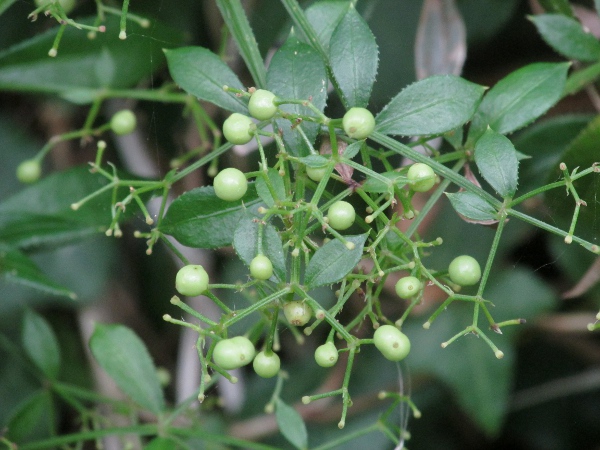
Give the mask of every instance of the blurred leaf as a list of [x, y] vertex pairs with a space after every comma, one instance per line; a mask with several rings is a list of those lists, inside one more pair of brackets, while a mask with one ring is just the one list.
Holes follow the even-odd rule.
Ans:
[[[269, 167], [267, 175], [274, 190], [278, 201], [285, 200], [286, 195], [283, 177], [279, 175], [278, 170]], [[262, 176], [258, 176], [256, 179], [256, 189], [258, 194], [266, 205], [269, 207], [273, 207], [275, 203], [275, 200], [272, 195], [266, 182]]]
[[497, 132], [503, 134], [507, 134], [525, 126], [543, 114], [561, 98], [563, 92], [570, 63], [534, 63], [517, 70], [508, 75], [491, 88], [481, 103], [473, 119], [469, 133], [469, 141], [474, 142], [484, 133], [488, 126]]
[[[148, 29], [143, 28], [131, 21], [128, 25], [128, 39], [124, 41], [120, 40], [115, 32], [99, 33], [94, 40], [87, 39], [85, 32], [71, 27], [67, 27], [62, 38], [59, 52], [57, 58], [50, 58], [47, 53], [52, 46], [58, 26], [40, 35], [20, 43], [0, 54], [0, 89], [32, 92], [33, 91], [70, 95], [74, 92], [86, 93], [81, 101], [90, 101], [101, 90], [108, 88], [129, 88], [158, 69], [164, 61], [161, 48], [179, 46], [182, 41], [182, 35], [177, 31], [166, 27], [157, 22]], [[107, 16], [106, 26], [108, 30], [119, 30], [119, 17]], [[81, 23], [92, 23], [91, 19]]]
[[425, 135], [438, 134], [454, 129], [470, 120], [479, 104], [485, 88], [455, 76], [447, 75], [431, 77], [417, 82], [403, 89], [376, 117], [376, 130], [385, 134], [400, 135]]
[[41, 316], [29, 309], [26, 309], [24, 317], [21, 338], [22, 344], [26, 352], [30, 358], [43, 373], [50, 379], [56, 379], [59, 373], [61, 356], [57, 339], [52, 329], [46, 320]]
[[0, 15], [14, 3], [18, 0], [0, 0]]
[[94, 331], [90, 339], [89, 345], [93, 355], [100, 365], [116, 383], [123, 392], [139, 405], [156, 414], [160, 413], [165, 407], [163, 393], [156, 373], [156, 369], [144, 344], [134, 332], [122, 325], [114, 325], [96, 324]]
[[308, 436], [305, 424], [300, 414], [293, 408], [285, 403], [280, 398], [276, 398], [275, 412], [277, 423], [282, 434], [296, 449], [308, 449]]
[[[61, 172], [54, 172], [36, 183], [20, 191], [0, 204], [0, 241], [22, 247], [45, 245], [59, 245], [103, 231], [112, 219], [111, 209], [112, 199], [112, 192], [108, 191], [83, 204], [77, 211], [72, 210], [71, 205], [108, 184], [108, 180], [97, 174], [90, 174], [88, 166], [80, 166]], [[129, 192], [128, 188], [120, 188], [118, 198], [123, 198]], [[137, 209], [129, 207], [123, 218], [130, 217]], [[120, 172], [121, 179], [126, 179], [127, 175]]]
[[475, 161], [481, 174], [490, 185], [495, 189], [498, 194], [504, 198], [513, 197], [516, 191], [518, 183], [518, 162], [515, 148], [509, 139], [493, 130], [490, 127], [479, 139], [476, 144], [474, 153]]
[[415, 48], [415, 62], [417, 79], [423, 79], [433, 75], [449, 74], [460, 75], [466, 56], [466, 32], [465, 25], [457, 8], [454, 0], [424, 0], [418, 27]]
[[538, 0], [540, 4], [541, 4], [545, 11], [553, 13], [558, 13], [570, 17], [574, 17], [568, 0]]
[[176, 83], [184, 90], [195, 97], [212, 103], [224, 109], [248, 115], [247, 104], [231, 93], [227, 92], [222, 88], [226, 86], [243, 90], [244, 87], [232, 70], [215, 54], [203, 47], [185, 47], [172, 50], [165, 50], [170, 73]]
[[[241, 260], [248, 266], [249, 266], [253, 258], [258, 255], [258, 240], [259, 224], [249, 217], [242, 217], [235, 231], [233, 242], [233, 246]], [[269, 258], [273, 266], [275, 280], [285, 281], [287, 272], [284, 252], [281, 239], [275, 227], [269, 224], [263, 225], [262, 248], [263, 254]]]
[[367, 107], [371, 91], [376, 77], [378, 64], [378, 49], [375, 38], [364, 20], [353, 7], [350, 7], [333, 32], [330, 42], [330, 63], [333, 74], [345, 99], [345, 106], [350, 107]]
[[600, 63], [596, 63], [578, 70], [573, 71], [568, 77], [563, 94], [563, 96], [566, 96], [574, 94], [578, 92], [589, 84], [595, 82], [600, 76]]
[[69, 297], [74, 300], [77, 295], [68, 289], [56, 283], [45, 275], [32, 260], [17, 249], [4, 246], [0, 248], [0, 276], [10, 281], [24, 285], [38, 290], [48, 294]]
[[594, 0], [594, 5], [596, 10], [599, 15], [600, 15], [600, 0]]
[[[267, 74], [267, 87], [281, 99], [310, 99], [315, 107], [321, 111], [324, 109], [327, 95], [328, 78], [322, 61], [318, 53], [309, 46], [301, 42], [293, 34], [275, 54], [272, 59]], [[292, 128], [289, 120], [279, 119], [275, 121], [282, 134], [289, 153], [295, 156], [306, 156], [309, 152], [307, 145], [298, 131]], [[315, 140], [319, 127], [318, 123], [302, 122], [300, 126], [312, 144]], [[310, 115], [310, 110], [302, 105], [281, 105], [280, 109], [288, 113]]]
[[8, 422], [7, 427], [7, 438], [20, 444], [29, 440], [33, 437], [38, 435], [44, 429], [48, 429], [48, 424], [53, 413], [53, 407], [51, 395], [48, 391], [38, 391], [23, 401], [13, 413]]
[[457, 193], [446, 193], [446, 194], [457, 213], [470, 221], [473, 221], [479, 223], [490, 223], [497, 222], [497, 211], [487, 202], [475, 194], [468, 192], [459, 192]]
[[179, 443], [175, 440], [165, 437], [157, 437], [152, 439], [148, 444], [144, 446], [144, 450], [174, 450], [186, 448], [183, 443]]
[[304, 283], [308, 289], [330, 284], [337, 282], [353, 270], [362, 257], [364, 244], [368, 235], [369, 234], [365, 234], [353, 236], [343, 236], [347, 241], [354, 243], [355, 247], [350, 251], [339, 239], [334, 239], [330, 241], [317, 250], [310, 260], [305, 272]]
[[330, 41], [332, 35], [335, 29], [347, 12], [350, 6], [350, 0], [324, 0], [312, 4], [305, 10], [305, 14], [308, 21], [315, 31], [319, 40], [326, 51], [329, 49]]
[[254, 183], [248, 183], [248, 190], [242, 199], [232, 202], [219, 199], [215, 194], [212, 186], [201, 187], [189, 191], [180, 196], [172, 203], [158, 229], [163, 233], [171, 235], [184, 245], [197, 248], [216, 248], [231, 245], [234, 237], [234, 233], [240, 219], [248, 209], [257, 206], [263, 202], [258, 198]]
[[[375, 178], [368, 176], [365, 182], [362, 187], [365, 192], [376, 193], [384, 193], [389, 192], [389, 186], [385, 183]], [[396, 171], [392, 171], [380, 173], [379, 175], [389, 179], [390, 182], [394, 184], [395, 187], [400, 188], [407, 184], [408, 180], [405, 173], [400, 173]]]
[[585, 31], [580, 23], [574, 19], [565, 16], [561, 14], [544, 14], [542, 15], [530, 16], [530, 20], [534, 23], [538, 31], [546, 43], [559, 53], [565, 57], [571, 59], [588, 62], [594, 62], [600, 60], [600, 42], [590, 33]]

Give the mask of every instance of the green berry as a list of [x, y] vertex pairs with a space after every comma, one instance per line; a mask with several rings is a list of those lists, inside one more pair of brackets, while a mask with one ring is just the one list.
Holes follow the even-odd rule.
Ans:
[[113, 132], [118, 135], [125, 135], [130, 133], [134, 131], [136, 127], [137, 122], [136, 117], [131, 110], [121, 110], [113, 115], [110, 121], [110, 127]]
[[268, 356], [265, 352], [261, 351], [256, 356], [254, 359], [253, 364], [254, 371], [262, 378], [270, 378], [278, 374], [280, 369], [280, 358], [276, 353], [272, 353]]
[[266, 120], [271, 119], [275, 115], [277, 108], [273, 102], [277, 97], [272, 92], [258, 88], [252, 95], [249, 101], [248, 108], [251, 116], [259, 120]]
[[268, 280], [273, 274], [273, 266], [269, 258], [263, 255], [258, 255], [250, 262], [250, 272], [253, 277], [260, 280]]
[[338, 359], [338, 352], [333, 342], [326, 342], [326, 343], [318, 347], [315, 352], [314, 356], [316, 362], [319, 366], [327, 368], [331, 367], [335, 365]]
[[422, 284], [418, 278], [412, 276], [402, 277], [404, 278], [399, 279], [395, 286], [395, 289], [398, 296], [403, 299], [407, 299], [413, 297], [419, 293], [422, 288]]
[[218, 173], [213, 182], [213, 185], [216, 196], [221, 199], [227, 201], [236, 201], [242, 198], [245, 194], [247, 190], [248, 184], [246, 177], [240, 170], [233, 168], [226, 168]]
[[324, 177], [327, 170], [327, 168], [323, 167], [314, 168], [312, 167], [306, 167], [306, 171], [309, 178], [314, 181], [316, 182], [320, 182], [323, 178]]
[[200, 265], [187, 265], [179, 270], [176, 276], [176, 290], [182, 295], [191, 297], [200, 295], [208, 289], [209, 279], [208, 275], [204, 268]]
[[42, 170], [41, 165], [39, 161], [35, 159], [29, 159], [21, 162], [18, 166], [16, 171], [16, 175], [19, 181], [23, 183], [32, 183], [36, 181], [40, 178]]
[[310, 307], [304, 302], [296, 301], [292, 301], [285, 304], [283, 308], [285, 316], [289, 323], [296, 326], [302, 326], [306, 324], [310, 319], [312, 315], [312, 311]]
[[233, 113], [227, 118], [223, 124], [223, 133], [226, 139], [231, 143], [237, 145], [242, 145], [248, 143], [253, 137], [252, 132], [254, 125], [253, 121], [247, 116], [237, 113]]
[[409, 179], [411, 189], [416, 192], [426, 192], [430, 190], [434, 185], [436, 180], [435, 174], [432, 168], [425, 164], [421, 163], [414, 163], [409, 169], [407, 175], [408, 181]]
[[455, 283], [461, 286], [469, 286], [477, 284], [481, 277], [481, 269], [479, 263], [472, 257], [468, 255], [462, 255], [455, 258], [449, 265], [448, 272], [451, 280]]
[[407, 336], [395, 327], [390, 325], [381, 325], [375, 332], [373, 337], [375, 346], [382, 354], [387, 359], [393, 361], [399, 361], [405, 358], [410, 353], [410, 342]]
[[254, 346], [250, 340], [244, 336], [237, 336], [230, 339], [237, 347], [240, 354], [240, 361], [244, 361], [244, 365], [248, 364], [254, 359], [256, 352]]
[[213, 359], [215, 364], [225, 370], [232, 370], [241, 367], [251, 361], [246, 362], [246, 359], [240, 350], [238, 345], [231, 339], [223, 339], [217, 343], [213, 351]]
[[328, 215], [327, 216], [329, 225], [333, 228], [337, 230], [344, 230], [350, 227], [354, 223], [355, 219], [355, 211], [353, 206], [349, 203], [345, 201], [341, 200], [331, 205], [328, 211]]
[[371, 112], [364, 108], [358, 107], [354, 107], [347, 111], [342, 120], [343, 129], [349, 137], [359, 140], [366, 139], [375, 127], [375, 119]]

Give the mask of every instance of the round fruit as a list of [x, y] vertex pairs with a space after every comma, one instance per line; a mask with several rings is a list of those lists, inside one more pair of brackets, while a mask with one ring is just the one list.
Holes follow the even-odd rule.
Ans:
[[419, 279], [413, 276], [404, 277], [399, 279], [395, 286], [395, 289], [398, 296], [403, 299], [407, 299], [415, 296], [422, 289], [422, 285]]
[[230, 370], [238, 368], [249, 363], [244, 356], [239, 346], [231, 339], [223, 339], [217, 343], [213, 351], [213, 359], [216, 365], [225, 370]]
[[296, 326], [302, 326], [306, 324], [310, 319], [312, 315], [312, 311], [306, 303], [298, 301], [292, 301], [285, 304], [283, 308], [285, 316], [289, 323]]
[[335, 365], [338, 359], [338, 351], [333, 342], [327, 342], [317, 348], [314, 355], [316, 363], [320, 366], [326, 368], [331, 367]]
[[405, 358], [410, 353], [410, 342], [407, 336], [395, 327], [390, 325], [382, 325], [375, 331], [373, 339], [376, 347], [383, 355], [387, 359], [393, 361], [399, 361]]
[[16, 175], [19, 181], [23, 183], [32, 183], [36, 181], [40, 178], [42, 170], [41, 165], [39, 161], [35, 159], [29, 159], [21, 162], [18, 166], [16, 171]]
[[353, 206], [349, 203], [345, 201], [341, 200], [331, 205], [328, 211], [328, 222], [331, 227], [337, 230], [344, 230], [350, 227], [354, 223], [355, 217], [355, 211]]
[[407, 175], [408, 180], [411, 182], [410, 186], [413, 191], [418, 192], [425, 192], [430, 190], [434, 186], [435, 182], [435, 174], [433, 170], [428, 165], [421, 163], [414, 163], [409, 169]]
[[136, 127], [137, 120], [135, 114], [130, 110], [121, 110], [113, 115], [110, 121], [110, 127], [113, 132], [118, 135], [125, 135], [130, 133], [134, 131]]
[[347, 111], [342, 120], [343, 129], [349, 137], [359, 140], [366, 139], [375, 127], [375, 119], [371, 112], [364, 108], [358, 107], [354, 107]]
[[248, 143], [253, 137], [250, 132], [254, 122], [247, 116], [237, 113], [232, 113], [225, 121], [223, 125], [223, 132], [226, 139], [231, 143], [237, 145], [242, 145]]
[[238, 348], [240, 355], [240, 360], [243, 361], [243, 365], [249, 364], [254, 358], [256, 353], [254, 346], [250, 340], [244, 336], [237, 336], [230, 339]]
[[314, 168], [312, 167], [307, 167], [306, 169], [308, 177], [312, 180], [316, 182], [320, 182], [323, 178], [327, 170], [325, 167]]
[[176, 276], [176, 290], [182, 295], [191, 297], [200, 295], [208, 289], [209, 279], [208, 275], [204, 268], [200, 265], [187, 265], [179, 270]]
[[272, 353], [268, 356], [263, 350], [256, 355], [254, 359], [253, 364], [254, 371], [262, 378], [270, 378], [278, 374], [280, 367], [280, 358], [276, 353]]
[[[75, 0], [59, 0], [59, 2], [65, 13], [67, 14], [71, 11], [72, 11], [75, 5]], [[50, 0], [35, 0], [35, 5], [38, 7], [52, 3], [54, 2]]]
[[250, 272], [253, 277], [260, 280], [268, 280], [273, 274], [273, 266], [269, 258], [263, 255], [258, 255], [250, 262]]
[[252, 95], [249, 101], [248, 108], [251, 115], [255, 118], [261, 120], [266, 120], [271, 119], [275, 114], [278, 108], [272, 102], [277, 98], [272, 92], [258, 88]]
[[246, 177], [240, 170], [233, 168], [226, 168], [218, 173], [214, 179], [213, 184], [216, 196], [225, 201], [236, 201], [242, 198], [245, 194], [247, 190], [248, 184]]
[[451, 280], [455, 283], [461, 286], [469, 286], [474, 285], [481, 279], [481, 269], [479, 263], [472, 257], [468, 255], [462, 255], [457, 257], [450, 263], [448, 271]]

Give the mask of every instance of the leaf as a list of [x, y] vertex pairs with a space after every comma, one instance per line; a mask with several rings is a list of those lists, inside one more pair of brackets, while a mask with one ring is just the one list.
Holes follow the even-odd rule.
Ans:
[[473, 119], [469, 134], [469, 141], [474, 142], [484, 133], [488, 126], [502, 134], [507, 134], [525, 126], [543, 114], [561, 98], [564, 88], [570, 63], [533, 63], [513, 72], [498, 82], [486, 95], [480, 105]]
[[[108, 191], [83, 204], [77, 211], [72, 210], [71, 204], [109, 184], [107, 179], [97, 174], [90, 174], [88, 166], [80, 166], [61, 172], [54, 172], [36, 183], [22, 190], [0, 204], [0, 241], [21, 247], [62, 244], [104, 231], [112, 219], [111, 207], [112, 201], [112, 192]], [[125, 187], [119, 189], [117, 198], [122, 199], [129, 193], [129, 189]], [[123, 218], [130, 217], [137, 209], [128, 207]], [[121, 179], [134, 178], [123, 173], [117, 173]]]
[[350, 107], [366, 107], [369, 101], [371, 90], [376, 77], [378, 64], [378, 48], [373, 34], [364, 20], [352, 5], [336, 27], [331, 37], [329, 54], [331, 69], [345, 99], [345, 106]]
[[329, 161], [328, 159], [322, 156], [318, 155], [311, 155], [299, 158], [300, 161], [308, 167], [315, 168], [319, 168], [323, 167], [327, 165]]
[[280, 398], [276, 398], [275, 413], [278, 426], [282, 434], [292, 445], [298, 449], [308, 449], [308, 436], [305, 424], [300, 414], [293, 408], [285, 403]]
[[563, 93], [563, 97], [577, 93], [587, 85], [596, 81], [600, 75], [600, 62], [594, 64], [572, 72], [567, 79]]
[[263, 176], [258, 176], [256, 179], [256, 189], [259, 196], [268, 207], [273, 207], [275, 203], [275, 200], [285, 200], [286, 196], [285, 188], [283, 178], [275, 168], [269, 168], [267, 175], [270, 181], [270, 183], [275, 192], [277, 198], [274, 199], [268, 186]]
[[353, 236], [343, 236], [347, 241], [355, 244], [354, 249], [349, 250], [344, 243], [337, 239], [333, 239], [317, 250], [310, 260], [305, 272], [304, 283], [309, 289], [334, 283], [340, 280], [354, 269], [362, 257], [364, 244], [369, 234], [365, 234]]
[[26, 309], [24, 316], [21, 338], [22, 344], [28, 356], [43, 373], [50, 379], [56, 379], [59, 373], [60, 365], [60, 350], [57, 339], [51, 327], [45, 319], [30, 309]]
[[237, 225], [240, 219], [246, 212], [262, 203], [257, 194], [253, 183], [248, 183], [248, 190], [242, 199], [234, 202], [230, 202], [219, 199], [215, 194], [212, 186], [200, 187], [187, 192], [176, 199], [171, 205], [158, 229], [163, 233], [171, 235], [184, 245], [197, 248], [216, 248], [231, 245]]
[[5, 11], [13, 4], [18, 0], [0, 0], [0, 14], [1, 14]]
[[[365, 192], [374, 193], [387, 193], [390, 189], [389, 185], [376, 178], [368, 176], [365, 182], [362, 187]], [[405, 173], [403, 174], [396, 171], [392, 171], [380, 173], [379, 175], [389, 179], [391, 183], [393, 183], [395, 187], [400, 188], [407, 184], [408, 180]]]
[[574, 19], [565, 16], [561, 14], [544, 14], [529, 17], [546, 43], [559, 53], [565, 57], [571, 59], [588, 62], [594, 62], [600, 60], [600, 42], [590, 33], [585, 31], [580, 23]]
[[454, 0], [425, 0], [418, 26], [415, 47], [415, 63], [417, 75], [417, 79], [423, 79], [429, 76], [447, 74], [460, 75], [466, 56], [466, 31], [464, 22]]
[[19, 404], [9, 419], [7, 425], [7, 438], [14, 442], [17, 442], [21, 444], [37, 434], [43, 429], [47, 430], [53, 413], [53, 405], [52, 398], [49, 391], [45, 390], [41, 390], [31, 395]]
[[110, 325], [97, 323], [90, 339], [89, 345], [93, 355], [100, 365], [116, 383], [120, 389], [139, 405], [156, 414], [160, 413], [165, 407], [163, 393], [157, 376], [155, 367], [144, 344], [134, 332], [122, 325]]
[[[74, 91], [79, 93], [81, 101], [89, 102], [102, 91], [107, 88], [119, 89], [135, 86], [141, 80], [160, 68], [164, 61], [161, 48], [179, 46], [182, 41], [182, 34], [157, 22], [149, 29], [143, 28], [131, 21], [128, 25], [128, 39], [124, 41], [120, 40], [115, 32], [99, 33], [94, 40], [86, 39], [85, 32], [71, 27], [67, 27], [62, 38], [59, 52], [56, 58], [48, 58], [48, 51], [52, 46], [58, 27], [49, 30], [45, 33], [17, 44], [0, 54], [0, 89], [7, 90], [47, 92], [68, 96]], [[106, 27], [110, 30], [120, 29], [118, 17], [107, 16]], [[92, 24], [92, 18], [81, 23]]]
[[266, 84], [266, 73], [263, 61], [255, 38], [240, 0], [217, 0], [217, 5], [226, 24], [228, 29], [234, 38], [242, 56], [258, 88], [264, 88]]
[[417, 82], [403, 89], [376, 117], [376, 130], [385, 134], [400, 135], [426, 135], [437, 134], [452, 130], [470, 120], [479, 104], [485, 88], [455, 76], [447, 75], [431, 77]]
[[305, 12], [306, 18], [315, 31], [318, 39], [325, 50], [329, 50], [330, 40], [333, 32], [348, 10], [350, 6], [350, 0], [325, 0], [314, 3], [307, 8]]
[[351, 159], [359, 153], [365, 141], [357, 141], [347, 146], [343, 152], [343, 157], [349, 159]]
[[484, 224], [494, 223], [497, 222], [497, 212], [490, 204], [475, 194], [468, 192], [460, 192], [456, 193], [446, 193], [446, 194], [457, 213], [472, 222]]
[[76, 294], [70, 290], [56, 283], [45, 275], [32, 260], [17, 249], [4, 246], [0, 247], [0, 276], [10, 281], [36, 289], [46, 294], [68, 297], [72, 299], [76, 299]]
[[172, 50], [165, 50], [169, 71], [174, 81], [184, 90], [195, 97], [212, 103], [224, 109], [248, 115], [247, 105], [239, 98], [223, 89], [224, 86], [240, 89], [244, 89], [244, 87], [232, 70], [215, 54], [203, 47], [185, 47]]
[[[241, 219], [235, 231], [233, 242], [233, 247], [240, 258], [248, 267], [253, 258], [258, 255], [258, 240], [259, 224], [247, 216]], [[284, 252], [281, 239], [275, 227], [269, 224], [263, 225], [262, 246], [263, 254], [268, 257], [273, 265], [274, 277], [274, 281], [285, 281], [287, 272]]]
[[559, 13], [569, 17], [573, 17], [573, 13], [571, 9], [571, 5], [570, 5], [568, 0], [539, 0], [540, 5], [541, 4], [545, 11], [553, 13]]
[[[309, 46], [301, 42], [295, 36], [290, 36], [283, 46], [276, 52], [271, 61], [267, 74], [267, 87], [281, 99], [311, 99], [312, 103], [318, 110], [323, 111], [327, 95], [328, 78], [322, 61], [318, 53]], [[299, 132], [291, 127], [290, 120], [278, 119], [276, 123], [278, 128], [282, 131], [285, 144], [289, 153], [295, 156], [305, 156], [309, 154], [309, 148]], [[319, 124], [305, 121], [300, 126], [306, 135], [309, 142], [313, 144], [319, 129]], [[296, 114], [311, 115], [310, 110], [302, 105], [281, 105], [280, 109], [289, 113]]]
[[513, 197], [516, 191], [518, 183], [518, 162], [515, 148], [509, 139], [493, 130], [490, 127], [476, 143], [474, 155], [476, 163], [481, 174], [490, 185], [504, 198], [509, 198]]

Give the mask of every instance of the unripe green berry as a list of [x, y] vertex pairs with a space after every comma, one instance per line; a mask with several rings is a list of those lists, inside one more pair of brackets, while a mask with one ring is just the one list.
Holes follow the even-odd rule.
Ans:
[[256, 356], [254, 359], [253, 364], [254, 371], [262, 378], [270, 378], [278, 374], [280, 369], [280, 358], [276, 353], [272, 353], [268, 356], [265, 352], [261, 351]]
[[426, 192], [430, 190], [434, 185], [436, 181], [435, 173], [431, 167], [425, 164], [421, 163], [414, 163], [409, 169], [407, 175], [408, 180], [411, 182], [410, 186], [413, 191], [418, 192]]
[[461, 286], [469, 286], [477, 284], [481, 277], [481, 269], [479, 263], [472, 257], [468, 255], [462, 255], [457, 257], [450, 263], [448, 271], [451, 280], [455, 283]]
[[273, 274], [273, 266], [269, 258], [263, 255], [258, 255], [250, 262], [250, 272], [253, 277], [260, 280], [268, 280]]
[[29, 159], [21, 162], [18, 166], [16, 171], [16, 175], [19, 181], [23, 183], [32, 183], [36, 181], [40, 178], [42, 170], [41, 165], [39, 161], [35, 159]]
[[296, 301], [292, 301], [285, 304], [283, 308], [285, 316], [289, 323], [296, 326], [302, 326], [306, 324], [310, 319], [312, 315], [312, 311], [310, 307], [304, 302]]
[[341, 200], [331, 205], [328, 211], [328, 215], [327, 216], [329, 225], [336, 230], [344, 230], [350, 227], [354, 223], [355, 219], [355, 211], [353, 206], [349, 203], [345, 201]]
[[191, 297], [200, 295], [208, 289], [209, 279], [208, 275], [204, 268], [200, 265], [187, 265], [179, 270], [176, 276], [176, 290], [182, 295]]
[[113, 115], [110, 121], [110, 127], [113, 132], [118, 135], [125, 135], [130, 133], [134, 131], [136, 127], [137, 122], [136, 117], [131, 110], [121, 110]]
[[213, 351], [213, 359], [216, 365], [225, 370], [230, 370], [238, 368], [249, 363], [251, 361], [248, 361], [240, 350], [239, 346], [231, 339], [223, 339], [217, 343]]
[[259, 120], [266, 120], [271, 119], [275, 115], [277, 108], [273, 103], [276, 97], [272, 92], [262, 89], [258, 89], [251, 95], [248, 106], [251, 116]]
[[322, 167], [315, 168], [311, 167], [306, 167], [306, 171], [309, 178], [314, 181], [316, 182], [320, 182], [323, 178], [328, 168]]
[[235, 145], [242, 145], [248, 143], [253, 137], [251, 133], [252, 128], [254, 125], [253, 121], [247, 116], [237, 113], [233, 113], [223, 122], [223, 133], [227, 141]]
[[241, 171], [235, 168], [226, 168], [218, 173], [214, 179], [213, 186], [216, 196], [221, 199], [227, 201], [236, 201], [242, 198], [245, 194], [247, 190], [248, 184], [246, 177]]
[[338, 359], [338, 352], [333, 342], [326, 342], [326, 343], [318, 347], [317, 348], [314, 355], [316, 363], [320, 366], [326, 368], [331, 367], [335, 365]]
[[245, 362], [243, 365], [249, 364], [254, 358], [256, 353], [255, 348], [251, 341], [247, 337], [243, 336], [237, 336], [230, 339], [237, 347], [240, 354], [240, 360]]
[[343, 129], [349, 137], [359, 140], [366, 139], [375, 128], [375, 119], [371, 112], [364, 108], [358, 107], [354, 107], [347, 111], [342, 120]]
[[405, 358], [410, 353], [410, 342], [407, 336], [395, 327], [390, 325], [381, 325], [375, 332], [373, 337], [375, 346], [382, 354], [387, 359], [393, 361], [399, 361]]
[[399, 279], [395, 286], [395, 289], [398, 296], [403, 299], [407, 299], [413, 297], [419, 293], [422, 288], [422, 284], [418, 278], [412, 276], [402, 277], [404, 278]]

